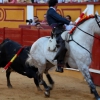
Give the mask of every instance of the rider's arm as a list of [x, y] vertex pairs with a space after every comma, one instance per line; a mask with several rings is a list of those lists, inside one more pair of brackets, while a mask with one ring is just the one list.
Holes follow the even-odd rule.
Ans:
[[49, 12], [49, 15], [56, 20], [57, 20], [58, 23], [61, 23], [69, 25], [70, 23], [70, 21], [64, 18], [55, 11], [56, 10], [50, 9], [53, 10]]

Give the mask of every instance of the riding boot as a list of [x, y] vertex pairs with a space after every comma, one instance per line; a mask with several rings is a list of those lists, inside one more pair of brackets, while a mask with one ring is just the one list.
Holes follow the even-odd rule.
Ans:
[[59, 72], [63, 72], [64, 62], [65, 57], [66, 53], [67, 50], [65, 46], [65, 42], [62, 38], [61, 35], [65, 30], [62, 24], [58, 24], [60, 25], [56, 26], [56, 28], [54, 28], [53, 33], [55, 34], [57, 45], [58, 50], [56, 55], [53, 60], [57, 60], [57, 67], [56, 71]]
[[64, 59], [67, 49], [65, 47], [65, 43], [63, 41], [62, 45], [61, 43], [58, 49], [57, 53], [53, 60], [60, 59], [62, 59], [60, 60]]
[[67, 50], [65, 47], [65, 41], [63, 41], [58, 49], [58, 51], [55, 57], [54, 56], [54, 60], [57, 59], [57, 67], [56, 71], [59, 72], [63, 72], [64, 62], [64, 60]]
[[63, 73], [63, 68], [59, 66], [58, 65], [55, 71], [58, 72]]

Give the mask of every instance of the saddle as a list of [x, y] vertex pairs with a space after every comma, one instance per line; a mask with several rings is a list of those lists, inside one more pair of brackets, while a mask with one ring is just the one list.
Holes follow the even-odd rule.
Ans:
[[[52, 30], [52, 32], [51, 32], [51, 37], [49, 38], [47, 47], [49, 51], [54, 52], [54, 51], [57, 51], [58, 48], [62, 45], [60, 43], [62, 41], [62, 39], [65, 40], [65, 37], [67, 33], [66, 33], [64, 26], [62, 23], [57, 24]], [[68, 37], [68, 36], [67, 36]], [[60, 41], [61, 40], [61, 41]]]
[[[56, 37], [54, 35], [50, 37], [49, 38], [47, 45], [47, 50], [52, 52], [56, 52], [59, 46], [59, 45], [56, 40]], [[61, 34], [61, 37], [64, 41], [66, 38], [68, 42], [69, 39], [69, 33], [68, 35], [69, 31], [65, 31]]]
[[56, 44], [56, 39], [53, 35], [53, 37], [50, 37], [47, 44], [47, 50], [52, 52], [56, 52], [57, 50], [57, 46], [56, 48], [57, 42]]

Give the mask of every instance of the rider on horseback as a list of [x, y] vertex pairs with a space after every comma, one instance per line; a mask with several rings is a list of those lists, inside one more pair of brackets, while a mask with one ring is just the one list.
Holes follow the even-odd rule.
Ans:
[[65, 31], [64, 24], [70, 25], [69, 24], [73, 25], [77, 24], [75, 22], [71, 22], [68, 20], [64, 18], [56, 12], [58, 0], [49, 0], [48, 2], [49, 8], [47, 12], [47, 20], [48, 24], [52, 27], [52, 31], [56, 38], [57, 46], [58, 47], [59, 47], [58, 51], [54, 59], [54, 60], [57, 59], [57, 67], [56, 71], [59, 72], [63, 72], [63, 68], [62, 68], [64, 65], [64, 60], [67, 49], [65, 47], [65, 42], [61, 37], [61, 33], [63, 33]]

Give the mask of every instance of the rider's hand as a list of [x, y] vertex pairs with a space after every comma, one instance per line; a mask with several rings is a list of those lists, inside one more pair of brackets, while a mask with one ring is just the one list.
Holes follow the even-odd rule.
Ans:
[[70, 25], [76, 25], [76, 22], [70, 22]]

